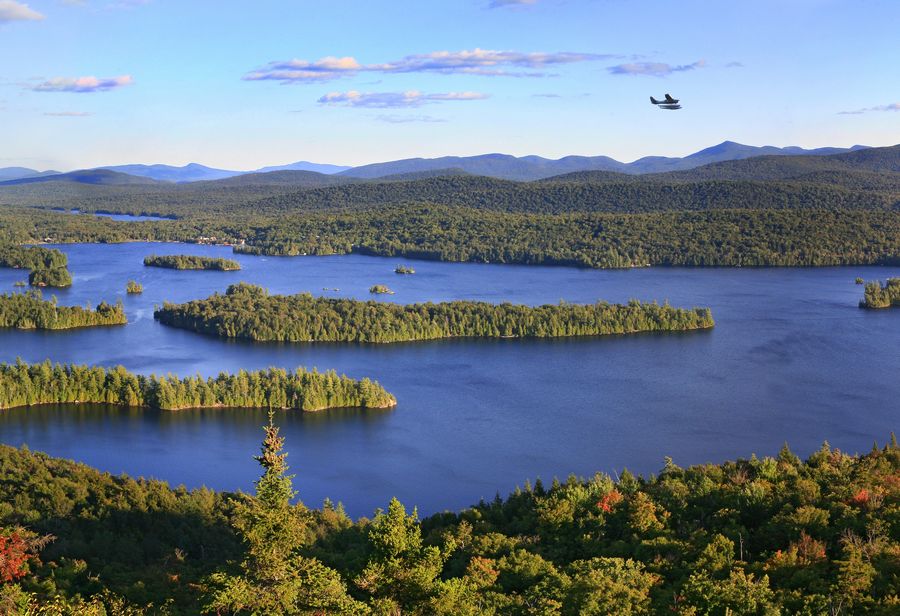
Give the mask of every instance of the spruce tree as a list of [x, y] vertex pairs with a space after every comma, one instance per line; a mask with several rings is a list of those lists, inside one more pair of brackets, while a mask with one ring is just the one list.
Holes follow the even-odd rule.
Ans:
[[299, 552], [306, 540], [307, 512], [302, 503], [291, 504], [296, 495], [292, 485], [293, 476], [287, 474], [286, 453], [282, 452], [284, 442], [270, 412], [260, 455], [255, 457], [264, 470], [256, 485], [256, 496], [246, 498], [235, 507], [234, 527], [243, 538], [246, 549], [239, 576], [218, 572], [209, 577], [212, 592], [206, 606], [209, 611], [217, 613], [239, 613], [276, 615], [311, 614], [346, 614], [359, 613], [365, 608], [347, 595], [345, 585], [337, 572], [327, 567], [316, 559], [302, 556]]

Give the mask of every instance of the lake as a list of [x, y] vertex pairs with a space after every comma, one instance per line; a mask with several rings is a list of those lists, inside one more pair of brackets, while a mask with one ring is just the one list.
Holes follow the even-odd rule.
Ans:
[[[900, 377], [900, 310], [864, 311], [856, 307], [863, 291], [853, 278], [880, 279], [900, 275], [899, 267], [654, 269], [610, 270], [430, 262], [356, 255], [288, 258], [233, 255], [228, 247], [156, 243], [59, 245], [69, 258], [74, 283], [70, 289], [52, 291], [64, 305], [123, 300], [130, 322], [128, 326], [51, 332], [0, 330], [0, 361], [52, 361], [123, 366], [140, 373], [210, 374], [271, 366], [334, 369], [355, 378], [373, 377], [398, 397], [398, 407], [387, 411], [332, 410], [316, 414], [278, 413], [296, 487], [305, 503], [317, 507], [326, 496], [344, 503], [351, 516], [370, 515], [394, 496], [425, 514], [466, 506], [511, 491], [526, 480], [619, 471], [657, 472], [668, 454], [681, 466], [777, 452], [785, 441], [803, 457], [826, 441], [849, 452], [865, 451], [897, 429]], [[397, 292], [376, 301], [412, 302], [463, 299], [532, 304], [656, 299], [684, 307], [711, 306], [717, 325], [712, 331], [556, 340], [454, 340], [383, 345], [254, 343], [222, 340], [163, 326], [152, 320], [153, 305], [205, 297], [241, 280], [261, 285], [276, 293], [312, 292], [317, 295], [370, 299], [369, 286], [384, 283]], [[258, 452], [265, 412], [249, 410], [150, 411], [71, 405], [0, 412], [0, 442], [71, 458], [111, 472], [158, 478], [192, 487], [251, 490], [260, 470], [251, 457]], [[244, 269], [236, 272], [182, 271], [143, 267], [143, 257], [152, 254], [184, 253], [237, 259]], [[0, 290], [7, 291], [28, 272], [0, 268]], [[143, 295], [125, 295], [129, 278], [144, 284]], [[413, 265], [417, 273], [406, 277], [392, 272], [397, 263]]]

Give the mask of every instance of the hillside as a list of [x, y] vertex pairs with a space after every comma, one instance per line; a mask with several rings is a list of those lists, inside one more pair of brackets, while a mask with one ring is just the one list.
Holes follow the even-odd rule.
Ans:
[[128, 185], [155, 184], [156, 180], [105, 169], [92, 169], [90, 170], [81, 170], [58, 174], [27, 177], [0, 182], [0, 186], [6, 186], [24, 184], [47, 183], [70, 183], [100, 185]]

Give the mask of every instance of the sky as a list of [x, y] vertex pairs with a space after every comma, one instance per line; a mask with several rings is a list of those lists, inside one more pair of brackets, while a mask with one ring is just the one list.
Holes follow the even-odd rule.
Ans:
[[[202, 164], [241, 171], [299, 161], [354, 165], [404, 158], [503, 153], [557, 158], [568, 155], [607, 155], [626, 162], [647, 155], [682, 156], [725, 140], [757, 145], [817, 147], [900, 144], [900, 3], [896, 0], [453, 0], [255, 0], [0, 0], [0, 165], [62, 170], [129, 163]], [[682, 110], [664, 112], [649, 103], [668, 92], [682, 101]]]

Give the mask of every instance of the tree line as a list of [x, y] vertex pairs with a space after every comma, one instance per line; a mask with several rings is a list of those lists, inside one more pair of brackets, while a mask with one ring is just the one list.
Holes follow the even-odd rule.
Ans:
[[194, 214], [177, 221], [124, 222], [86, 218], [30, 208], [11, 207], [0, 210], [0, 223], [17, 243], [35, 241], [35, 235], [59, 242], [174, 241], [231, 243], [236, 253], [279, 256], [344, 254], [351, 253], [434, 260], [576, 266], [598, 268], [618, 268], [644, 266], [814, 266], [892, 264], [900, 262], [900, 211], [811, 209], [789, 210], [734, 209], [626, 214], [595, 213], [533, 214], [413, 203], [358, 210], [351, 209], [298, 214], [270, 215], [235, 207], [226, 215]]
[[54, 604], [60, 614], [325, 614], [463, 616], [621, 614], [635, 616], [670, 613], [680, 616], [811, 614], [882, 616], [896, 613], [900, 591], [896, 513], [900, 504], [900, 448], [894, 440], [863, 455], [849, 455], [825, 444], [804, 462], [784, 446], [778, 455], [682, 468], [668, 458], [659, 473], [643, 478], [624, 471], [614, 479], [606, 475], [531, 484], [458, 512], [443, 512], [421, 520], [394, 498], [370, 519], [351, 520], [329, 500], [315, 510], [297, 500], [279, 432], [270, 419], [257, 460], [262, 470], [253, 495], [173, 488], [162, 482], [115, 477], [80, 464], [0, 445], [0, 536], [20, 538], [14, 558], [5, 561], [9, 574], [0, 586], [0, 601], [30, 609]]
[[240, 264], [233, 260], [221, 258], [216, 258], [192, 255], [150, 255], [144, 258], [143, 262], [145, 266], [149, 266], [173, 269], [186, 270], [210, 270], [229, 271], [240, 270]]
[[54, 403], [91, 403], [154, 408], [164, 410], [225, 407], [284, 409], [311, 411], [340, 407], [385, 408], [396, 405], [396, 400], [377, 383], [368, 379], [354, 380], [331, 371], [321, 373], [300, 368], [292, 372], [274, 368], [254, 372], [240, 371], [235, 374], [220, 373], [217, 377], [204, 378], [197, 376], [180, 378], [171, 374], [164, 376], [132, 374], [120, 366], [111, 368], [53, 364], [49, 360], [39, 364], [28, 364], [20, 360], [13, 364], [0, 363], [0, 409]]
[[86, 327], [118, 325], [127, 324], [127, 319], [121, 300], [112, 305], [101, 301], [94, 310], [77, 306], [59, 306], [55, 296], [46, 301], [38, 289], [22, 293], [7, 293], [0, 295], [0, 327], [11, 327], [21, 329], [49, 329], [53, 330]]
[[877, 281], [867, 283], [864, 288], [864, 297], [860, 302], [860, 307], [874, 309], [894, 307], [900, 307], [900, 278], [888, 278], [884, 284]]
[[215, 294], [206, 299], [179, 304], [166, 303], [154, 312], [154, 317], [164, 324], [215, 336], [266, 341], [319, 341], [383, 343], [458, 337], [545, 337], [586, 336], [654, 331], [678, 331], [711, 328], [714, 322], [709, 308], [681, 309], [659, 304], [633, 301], [623, 305], [602, 302], [586, 305], [564, 303], [534, 307], [520, 305], [465, 301], [437, 303], [407, 304], [314, 297], [307, 293], [289, 296], [271, 295], [262, 287], [242, 283], [229, 286], [225, 294]]

